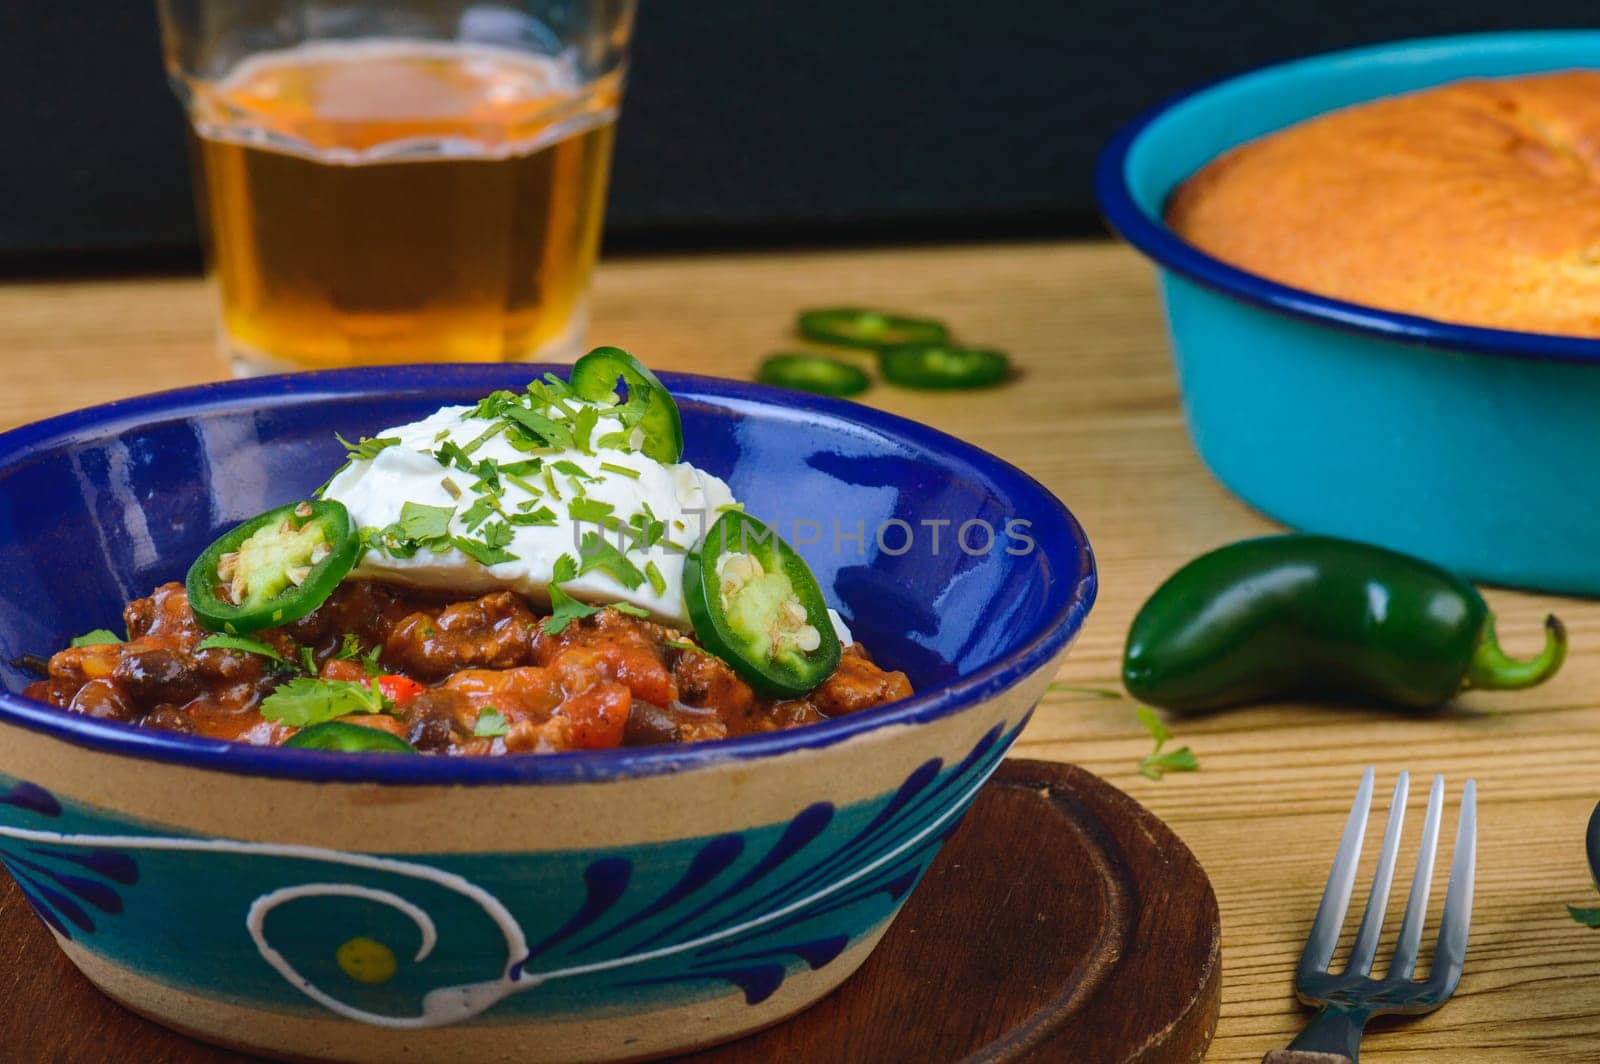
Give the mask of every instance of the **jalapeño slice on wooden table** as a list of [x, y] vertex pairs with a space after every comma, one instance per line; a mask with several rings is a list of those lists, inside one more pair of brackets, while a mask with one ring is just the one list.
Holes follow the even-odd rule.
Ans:
[[1007, 356], [998, 351], [939, 344], [935, 345], [906, 345], [891, 347], [879, 352], [880, 369], [884, 377], [893, 383], [907, 387], [923, 389], [965, 389], [985, 387], [999, 383], [1006, 377], [1010, 366]]
[[187, 572], [186, 587], [191, 609], [202, 628], [234, 634], [244, 634], [300, 619], [321, 604], [353, 567], [360, 552], [360, 539], [343, 504], [330, 500], [294, 502], [256, 516], [223, 535], [204, 550]]
[[945, 325], [937, 321], [910, 317], [863, 308], [839, 307], [803, 311], [798, 318], [798, 331], [803, 337], [823, 343], [876, 350], [903, 344], [925, 345], [942, 344], [948, 341], [948, 331]]
[[836, 359], [800, 353], [780, 353], [768, 357], [762, 364], [758, 372], [758, 379], [761, 383], [829, 396], [846, 396], [858, 394], [869, 386], [869, 378], [862, 369]]
[[819, 585], [802, 558], [767, 526], [744, 512], [729, 510], [714, 521], [703, 541], [687, 556], [684, 569], [684, 595], [696, 637], [706, 649], [729, 664], [760, 693], [780, 698], [806, 694], [833, 673], [842, 651]]

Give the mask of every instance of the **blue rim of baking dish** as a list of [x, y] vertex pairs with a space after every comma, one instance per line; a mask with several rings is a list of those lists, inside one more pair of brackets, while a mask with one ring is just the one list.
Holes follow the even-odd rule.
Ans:
[[1331, 52], [1263, 65], [1210, 81], [1170, 97], [1139, 114], [1114, 135], [1097, 157], [1094, 178], [1095, 195], [1102, 214], [1111, 228], [1158, 265], [1212, 289], [1251, 304], [1334, 327], [1395, 341], [1516, 359], [1592, 363], [1600, 362], [1600, 339], [1527, 332], [1456, 324], [1334, 299], [1280, 283], [1223, 262], [1179, 237], [1159, 218], [1153, 218], [1135, 201], [1126, 166], [1143, 133], [1169, 112], [1195, 98], [1232, 83], [1298, 67], [1312, 72], [1316, 67], [1408, 50], [1458, 50], [1491, 44], [1536, 46], [1540, 40], [1585, 35], [1600, 39], [1600, 32], [1591, 30], [1499, 32], [1412, 39]]
[[[1034, 478], [974, 445], [913, 421], [852, 402], [701, 375], [661, 373], [673, 394], [735, 409], [745, 404], [827, 417], [964, 462], [1005, 492], [1034, 496], [1059, 524], [1053, 539], [1044, 539], [1038, 521], [1031, 530], [1045, 556], [1070, 558], [1072, 567], [1046, 586], [1062, 600], [1025, 645], [980, 670], [899, 702], [798, 728], [695, 744], [477, 758], [430, 757], [398, 758], [267, 747], [174, 734], [71, 713], [0, 689], [0, 724], [11, 724], [97, 751], [244, 775], [323, 782], [405, 785], [484, 785], [585, 783], [665, 774], [825, 747], [880, 729], [926, 723], [950, 716], [995, 697], [1045, 665], [1077, 634], [1097, 596], [1097, 566], [1085, 531], [1066, 505]], [[12, 465], [65, 443], [80, 431], [126, 429], [166, 418], [180, 418], [214, 409], [236, 409], [246, 400], [274, 406], [363, 395], [426, 396], [445, 386], [504, 387], [508, 371], [526, 379], [554, 366], [533, 363], [411, 365], [330, 370], [209, 383], [93, 406], [0, 433], [0, 467]]]

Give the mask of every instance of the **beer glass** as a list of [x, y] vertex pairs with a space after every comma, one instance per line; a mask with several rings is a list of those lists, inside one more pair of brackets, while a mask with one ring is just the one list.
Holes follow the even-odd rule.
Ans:
[[166, 68], [190, 121], [199, 220], [220, 313], [220, 342], [238, 374], [345, 365], [447, 360], [572, 359], [583, 337], [586, 295], [600, 237], [611, 150], [636, 0], [158, 0]]

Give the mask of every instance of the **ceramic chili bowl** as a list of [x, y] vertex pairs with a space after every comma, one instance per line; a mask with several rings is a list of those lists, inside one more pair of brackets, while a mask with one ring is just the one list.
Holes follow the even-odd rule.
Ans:
[[[15, 695], [31, 677], [6, 664], [0, 704], [0, 858], [74, 963], [106, 992], [139, 1012], [206, 1039], [286, 1055], [354, 1060], [604, 1060], [648, 1056], [724, 1040], [777, 1021], [815, 1002], [859, 966], [1026, 721], [1091, 606], [1097, 582], [1089, 543], [1071, 514], [1041, 485], [997, 459], [943, 434], [861, 406], [730, 382], [664, 374], [684, 413], [686, 458], [728, 480], [738, 498], [781, 530], [808, 519], [822, 527], [796, 543], [863, 643], [913, 679], [915, 698], [808, 727], [708, 744], [472, 759], [341, 754], [228, 744], [68, 714]], [[82, 630], [115, 624], [123, 603], [180, 574], [207, 542], [236, 521], [311, 491], [343, 458], [334, 430], [353, 438], [527, 380], [546, 366], [441, 366], [336, 371], [202, 386], [77, 412], [0, 435], [0, 656], [45, 655]], [[924, 522], [946, 522], [936, 548]], [[985, 548], [982, 525], [1001, 533]]]
[[1156, 264], [1188, 422], [1197, 450], [1219, 479], [1247, 502], [1295, 527], [1370, 541], [1428, 558], [1479, 579], [1556, 592], [1600, 594], [1600, 555], [1593, 550], [1594, 529], [1600, 525], [1600, 494], [1584, 489], [1600, 456], [1600, 340], [1461, 326], [1330, 299], [1234, 268], [1200, 251], [1168, 229], [1161, 216], [1171, 191], [1210, 160], [1237, 145], [1329, 110], [1470, 77], [1505, 76], [1600, 65], [1600, 31], [1544, 31], [1471, 35], [1379, 45], [1266, 67], [1186, 93], [1152, 109], [1119, 132], [1100, 156], [1096, 195], [1110, 225]]

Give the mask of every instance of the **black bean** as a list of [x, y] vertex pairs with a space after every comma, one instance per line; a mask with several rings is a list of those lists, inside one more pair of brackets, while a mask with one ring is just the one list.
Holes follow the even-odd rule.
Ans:
[[679, 737], [679, 723], [676, 717], [667, 710], [654, 704], [635, 699], [632, 704], [624, 733], [623, 744], [631, 746], [657, 745], [677, 742]]
[[171, 705], [161, 705], [147, 715], [142, 722], [145, 726], [182, 734], [192, 734], [196, 731], [193, 722], [181, 709]]
[[149, 708], [165, 703], [184, 703], [201, 693], [203, 685], [187, 660], [177, 652], [160, 648], [123, 652], [113, 672], [113, 680], [136, 705]]

